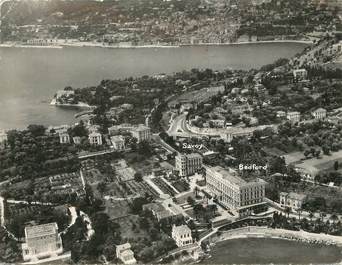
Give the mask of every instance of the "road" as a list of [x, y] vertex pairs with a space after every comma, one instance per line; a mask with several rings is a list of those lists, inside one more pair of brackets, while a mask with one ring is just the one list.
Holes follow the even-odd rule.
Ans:
[[178, 153], [178, 151], [169, 145], [162, 139], [160, 137], [158, 134], [154, 134], [153, 136], [153, 140], [157, 143], [161, 145], [162, 145], [163, 148], [167, 151], [171, 153]]
[[171, 136], [176, 136], [189, 138], [196, 137], [200, 137], [207, 136], [204, 134], [200, 134], [190, 131], [188, 127], [186, 118], [187, 114], [182, 114], [178, 116], [172, 121], [172, 122], [167, 133]]
[[78, 155], [78, 158], [81, 159], [89, 158], [102, 155], [109, 154], [117, 151], [114, 149], [107, 149], [109, 150], [105, 150], [91, 153], [81, 154]]

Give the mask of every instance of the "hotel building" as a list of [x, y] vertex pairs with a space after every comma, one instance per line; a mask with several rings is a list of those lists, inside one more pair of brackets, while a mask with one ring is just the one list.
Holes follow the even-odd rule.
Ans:
[[203, 160], [201, 155], [196, 153], [192, 153], [194, 154], [180, 154], [176, 156], [175, 161], [176, 168], [179, 172], [179, 175], [183, 177], [183, 176], [187, 176], [195, 174], [196, 172], [202, 168], [203, 164]]
[[25, 243], [22, 244], [22, 252], [24, 261], [37, 261], [38, 259], [42, 259], [52, 257], [57, 255], [62, 254], [63, 250], [62, 241], [60, 236], [58, 233], [58, 227], [56, 223], [48, 223], [48, 224], [29, 226], [25, 227]]
[[206, 180], [209, 193], [214, 197], [224, 206], [240, 217], [248, 216], [256, 210], [262, 210], [267, 207], [264, 201], [266, 181], [258, 178], [248, 181], [239, 177], [235, 171], [231, 170], [227, 170], [221, 167], [217, 166], [215, 167], [205, 167], [206, 171]]

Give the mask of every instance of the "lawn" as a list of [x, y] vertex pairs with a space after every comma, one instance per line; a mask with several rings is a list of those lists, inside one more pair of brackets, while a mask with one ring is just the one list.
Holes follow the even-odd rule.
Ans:
[[305, 169], [310, 172], [314, 175], [318, 174], [321, 171], [329, 170], [333, 168], [334, 164], [335, 161], [339, 161], [341, 164], [342, 160], [342, 150], [337, 152], [333, 152], [329, 155], [321, 155], [320, 158], [312, 158], [304, 160], [300, 160], [304, 157], [303, 153], [297, 152], [289, 154], [285, 156], [286, 162], [294, 164], [299, 167]]

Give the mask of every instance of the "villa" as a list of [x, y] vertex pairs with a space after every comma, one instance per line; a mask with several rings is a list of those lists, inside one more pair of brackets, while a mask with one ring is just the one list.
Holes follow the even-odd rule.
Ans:
[[312, 113], [313, 117], [317, 120], [322, 120], [326, 118], [327, 114], [327, 110], [323, 108], [319, 108], [315, 110]]
[[102, 137], [100, 133], [94, 132], [90, 134], [89, 135], [89, 141], [91, 145], [102, 145]]
[[300, 121], [300, 116], [301, 118], [300, 112], [296, 111], [291, 111], [293, 112], [288, 112], [286, 117], [288, 121], [289, 120], [292, 123], [296, 123]]
[[69, 134], [65, 133], [63, 133], [59, 135], [61, 145], [62, 144], [69, 144], [70, 142], [70, 138]]
[[151, 130], [150, 128], [142, 124], [138, 126], [133, 128], [131, 131], [133, 137], [134, 137], [138, 140], [138, 144], [139, 143], [143, 141], [150, 141], [151, 139]]
[[116, 257], [120, 260], [125, 264], [135, 264], [136, 262], [136, 260], [134, 256], [134, 252], [131, 250], [131, 246], [130, 243], [124, 243], [126, 244], [118, 245], [116, 247]]
[[295, 69], [297, 70], [293, 70], [293, 75], [295, 80], [297, 81], [306, 80], [307, 78], [307, 76], [308, 74], [306, 69]]
[[58, 227], [56, 223], [51, 223], [47, 224], [30, 226], [25, 227], [25, 243], [22, 244], [22, 253], [24, 261], [36, 261], [40, 259], [56, 256], [63, 253], [63, 249], [61, 237], [58, 233]]
[[293, 192], [288, 193], [286, 192], [281, 192], [280, 195], [280, 203], [281, 207], [285, 208], [287, 207], [291, 209], [292, 210], [296, 210], [301, 209], [306, 199], [306, 195]]
[[121, 151], [125, 149], [125, 140], [123, 136], [119, 135], [115, 136], [110, 137], [112, 145], [115, 150]]
[[175, 241], [178, 247], [182, 247], [188, 245], [193, 244], [193, 241], [191, 233], [191, 229], [186, 225], [177, 226], [173, 225], [172, 230], [172, 237]]

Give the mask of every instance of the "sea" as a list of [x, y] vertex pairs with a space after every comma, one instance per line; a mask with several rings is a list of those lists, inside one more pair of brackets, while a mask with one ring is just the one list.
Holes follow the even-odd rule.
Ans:
[[257, 69], [266, 64], [272, 63], [279, 58], [289, 58], [302, 51], [308, 44], [293, 42], [279, 42], [274, 43], [256, 43], [225, 45], [212, 45], [169, 47], [112, 48], [90, 47], [38, 48], [0, 47], [0, 129], [22, 129], [31, 124], [53, 125], [70, 124], [75, 122], [74, 116], [79, 110], [73, 108], [57, 107], [49, 104], [57, 90], [63, 89], [67, 86], [78, 88], [98, 85], [102, 79], [116, 79], [130, 77], [136, 77], [163, 73], [168, 74], [194, 68], [204, 69], [209, 68], [214, 70], [235, 69], [247, 70], [253, 68]]

